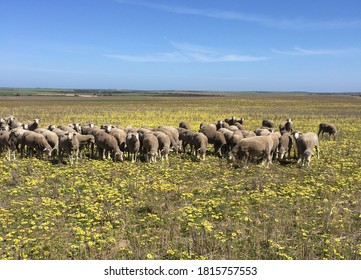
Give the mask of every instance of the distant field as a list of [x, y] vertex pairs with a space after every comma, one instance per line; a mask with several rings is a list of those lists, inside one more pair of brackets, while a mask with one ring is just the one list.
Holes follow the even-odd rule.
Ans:
[[[209, 94], [189, 96], [135, 93], [118, 96], [99, 96], [92, 98], [76, 96], [31, 96], [55, 91], [51, 90], [29, 90], [28, 94], [8, 92], [3, 88], [0, 92], [0, 117], [15, 116], [22, 122], [29, 122], [38, 117], [42, 127], [50, 124], [85, 123], [143, 126], [156, 127], [163, 124], [177, 127], [181, 121], [188, 122], [196, 132], [201, 122], [210, 123], [229, 117], [244, 117], [246, 129], [253, 130], [259, 127], [263, 119], [270, 119], [278, 125], [287, 118], [292, 118], [295, 128], [303, 132], [312, 131], [317, 133], [319, 122], [335, 123], [339, 131], [335, 140], [320, 139], [320, 159], [312, 158], [311, 168], [300, 168], [294, 160], [283, 164], [274, 162], [269, 169], [252, 164], [249, 169], [230, 167], [226, 159], [213, 156], [211, 146], [204, 162], [195, 161], [189, 154], [171, 154], [168, 162], [159, 161], [153, 164], [125, 161], [121, 163], [84, 158], [75, 166], [54, 164], [39, 159], [19, 159], [8, 163], [3, 152], [0, 162], [0, 259], [361, 259], [361, 97], [352, 95], [294, 94], [278, 93]], [[83, 92], [91, 96], [94, 92]]]

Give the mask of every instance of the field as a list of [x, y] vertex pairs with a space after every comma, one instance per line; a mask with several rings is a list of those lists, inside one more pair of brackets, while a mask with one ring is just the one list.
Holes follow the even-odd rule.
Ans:
[[190, 155], [171, 154], [168, 162], [158, 161], [152, 164], [125, 161], [121, 163], [82, 158], [75, 166], [54, 164], [48, 161], [28, 158], [8, 162], [3, 152], [0, 161], [0, 259], [191, 259], [361, 259], [361, 97], [347, 95], [273, 94], [243, 94], [228, 96], [155, 96], [137, 95], [84, 97], [68, 96], [0, 96], [0, 117], [13, 115], [23, 122], [29, 122], [38, 117], [42, 126], [75, 122], [156, 127], [163, 124], [177, 127], [180, 121], [188, 122], [195, 131], [201, 122], [209, 123], [232, 116], [247, 118], [244, 125], [249, 131], [260, 127], [262, 119], [268, 118], [279, 124], [287, 118], [292, 118], [295, 128], [302, 132], [317, 131], [319, 122], [335, 123], [339, 130], [335, 141], [326, 136], [320, 140], [320, 159], [312, 158], [311, 168], [302, 168], [294, 161], [287, 164], [273, 163], [269, 169], [254, 164], [247, 169], [229, 166], [226, 159], [215, 157], [210, 146], [205, 162], [193, 161]]

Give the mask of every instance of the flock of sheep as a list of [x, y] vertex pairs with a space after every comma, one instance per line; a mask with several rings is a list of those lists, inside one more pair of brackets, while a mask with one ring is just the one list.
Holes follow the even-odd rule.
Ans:
[[230, 163], [237, 161], [244, 161], [244, 167], [248, 167], [250, 162], [261, 162], [268, 167], [272, 160], [281, 160], [290, 159], [292, 148], [302, 166], [309, 166], [314, 147], [319, 158], [318, 138], [322, 132], [334, 137], [338, 129], [332, 124], [320, 123], [318, 133], [308, 132], [303, 134], [298, 131], [293, 131], [293, 125], [291, 119], [287, 119], [284, 123], [280, 124], [277, 132], [274, 124], [268, 120], [263, 120], [260, 128], [253, 131], [247, 131], [244, 127], [244, 119], [229, 118], [210, 124], [200, 124], [199, 131], [192, 131], [187, 123], [181, 122], [178, 128], [162, 125], [156, 128], [144, 127], [139, 128], [130, 126], [123, 128], [119, 126], [107, 125], [97, 126], [93, 124], [81, 125], [77, 123], [66, 125], [39, 127], [39, 119], [35, 119], [31, 124], [24, 124], [14, 117], [9, 117], [0, 119], [0, 154], [6, 150], [6, 156], [8, 160], [15, 159], [18, 152], [21, 157], [33, 157], [35, 152], [37, 157], [42, 158], [45, 154], [46, 158], [56, 157], [60, 163], [64, 162], [63, 156], [67, 153], [70, 164], [74, 163], [78, 158], [87, 156], [101, 159], [110, 158], [114, 161], [123, 161], [127, 153], [127, 159], [133, 162], [139, 160], [150, 162], [154, 162], [159, 158], [166, 161], [170, 152], [180, 153], [189, 151], [193, 157], [204, 161], [209, 144], [213, 146], [213, 154], [222, 157], [226, 157]]

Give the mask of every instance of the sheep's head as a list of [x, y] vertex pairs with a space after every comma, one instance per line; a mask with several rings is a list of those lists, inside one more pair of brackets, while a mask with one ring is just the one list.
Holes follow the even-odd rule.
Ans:
[[297, 130], [292, 133], [293, 136], [296, 140], [299, 139], [302, 134]]
[[55, 125], [49, 125], [48, 128], [48, 130], [52, 131], [56, 128]]

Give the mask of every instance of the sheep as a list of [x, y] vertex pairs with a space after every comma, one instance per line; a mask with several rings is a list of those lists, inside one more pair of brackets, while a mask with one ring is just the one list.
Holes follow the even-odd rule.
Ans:
[[275, 127], [273, 122], [267, 119], [264, 119], [262, 122], [262, 127], [274, 128]]
[[293, 143], [293, 139], [291, 134], [289, 132], [286, 132], [282, 133], [279, 141], [278, 152], [278, 159], [280, 160], [284, 160], [285, 156], [287, 156], [289, 160], [291, 156], [291, 151]]
[[41, 158], [42, 158], [42, 154], [45, 153], [46, 157], [51, 157], [52, 149], [45, 137], [41, 134], [37, 133], [33, 131], [25, 131], [23, 134], [20, 144], [21, 144], [21, 157], [25, 156], [24, 155], [24, 151], [25, 147], [27, 147], [30, 159], [33, 155], [33, 149], [37, 150], [36, 151], [36, 154]]
[[78, 123], [73, 123], [71, 127], [77, 132], [81, 134], [82, 132], [82, 126]]
[[230, 150], [236, 145], [240, 142], [240, 140], [244, 138], [244, 137], [241, 131], [235, 131], [232, 136], [229, 142], [229, 150]]
[[319, 160], [319, 155], [318, 138], [317, 134], [313, 132], [308, 132], [304, 134], [303, 134], [298, 131], [293, 131], [293, 135], [296, 140], [297, 149], [298, 153], [298, 162], [296, 163], [302, 163], [302, 167], [306, 165], [308, 168], [310, 165], [311, 158], [314, 154], [312, 150], [314, 147], [317, 153], [317, 157]]
[[186, 153], [186, 149], [188, 145], [190, 146], [190, 150], [192, 154], [193, 148], [193, 140], [194, 132], [190, 130], [186, 130], [182, 132], [179, 137], [181, 141], [182, 145], [183, 153]]
[[253, 131], [241, 130], [242, 134], [244, 138], [249, 138], [257, 136], [255, 132]]
[[99, 129], [92, 123], [88, 123], [90, 124], [81, 125], [81, 134], [86, 135], [92, 135], [92, 133], [95, 129]]
[[79, 142], [77, 138], [75, 137], [73, 132], [66, 132], [66, 134], [59, 137], [59, 150], [58, 155], [59, 163], [63, 163], [63, 154], [65, 151], [68, 155], [68, 158], [71, 165], [73, 165], [74, 161], [74, 155], [76, 163], [78, 161], [79, 147]]
[[239, 143], [229, 152], [228, 157], [229, 162], [231, 163], [237, 160], [244, 160], [244, 168], [248, 168], [248, 164], [251, 159], [255, 159], [262, 158], [262, 163], [266, 162], [266, 167], [268, 168], [271, 161], [271, 153], [273, 145], [273, 141], [271, 137], [267, 136], [257, 136], [255, 137], [241, 139]]
[[192, 129], [191, 128], [189, 124], [185, 122], [180, 122], [179, 124], [179, 128], [184, 128], [188, 130]]
[[326, 123], [320, 123], [319, 126], [318, 137], [319, 137], [321, 133], [322, 137], [325, 132], [329, 134], [329, 135], [330, 140], [332, 135], [335, 141], [335, 134], [337, 133], [337, 129], [335, 125]]
[[243, 125], [243, 123], [245, 119], [245, 118], [238, 119], [237, 120], [235, 116], [231, 116], [233, 117], [229, 119], [229, 118], [224, 119], [224, 123], [225, 122], [229, 125], [235, 125], [236, 123], [240, 123], [238, 124]]
[[102, 131], [94, 135], [97, 148], [99, 156], [101, 160], [104, 158], [104, 152], [107, 158], [109, 154], [109, 152], [113, 161], [123, 161], [123, 153], [120, 149], [118, 145], [118, 143], [116, 139], [113, 135], [109, 134], [104, 131]]
[[59, 129], [64, 131], [73, 133], [77, 133], [77, 131], [72, 127], [68, 125], [59, 125], [58, 127]]
[[10, 127], [7, 123], [5, 119], [1, 118], [0, 121], [0, 131], [9, 131], [10, 129]]
[[159, 146], [157, 137], [153, 134], [152, 133], [148, 133], [144, 135], [143, 142], [143, 153], [146, 157], [146, 161], [152, 163], [152, 162], [156, 162], [156, 158]]
[[137, 155], [139, 151], [140, 147], [140, 145], [139, 134], [136, 132], [131, 132], [127, 134], [126, 139], [126, 145], [128, 153], [128, 159], [134, 162], [137, 160]]
[[120, 149], [123, 153], [125, 152], [126, 140], [127, 135], [124, 130], [113, 127], [108, 131], [107, 132], [112, 135], [116, 138], [118, 145]]
[[288, 118], [287, 120], [279, 125], [279, 131], [281, 132], [285, 132], [283, 131], [287, 132], [292, 133], [293, 129], [293, 124], [291, 118]]
[[58, 128], [54, 125], [49, 125], [48, 128], [48, 130], [57, 134], [59, 138], [67, 134], [67, 131], [62, 130]]
[[33, 122], [30, 124], [28, 124], [28, 130], [33, 131], [38, 128], [39, 124], [39, 121], [41, 121], [37, 118], [35, 118]]
[[222, 133], [223, 133], [224, 136], [227, 144], [227, 149], [228, 147], [227, 151], [227, 153], [229, 149], [230, 151], [231, 142], [234, 132], [230, 130], [227, 128], [220, 128], [218, 131]]
[[236, 125], [230, 125], [228, 128], [229, 130], [234, 131], [238, 131], [241, 129]]
[[207, 136], [202, 133], [198, 132], [200, 133], [194, 133], [193, 136], [194, 154], [197, 159], [199, 153], [199, 155], [201, 160], [205, 160], [206, 153], [208, 145], [208, 140]]
[[11, 130], [10, 133], [9, 142], [10, 146], [13, 151], [16, 150], [19, 152], [20, 152], [20, 145], [22, 141], [23, 135], [27, 130], [26, 130], [21, 126]]
[[267, 136], [271, 134], [271, 132], [265, 127], [257, 129], [253, 132], [257, 135], [255, 136]]
[[17, 128], [21, 126], [23, 124], [13, 116], [8, 116], [10, 117], [6, 118], [6, 120], [11, 130], [12, 129]]
[[15, 161], [15, 149], [11, 149], [10, 143], [9, 141], [10, 135], [10, 131], [0, 131], [0, 155], [2, 152], [4, 147], [5, 149], [6, 147], [6, 157], [9, 162], [11, 159], [11, 154], [13, 154], [13, 158]]
[[214, 145], [214, 153], [220, 156], [221, 158], [226, 152], [227, 148], [227, 144], [224, 134], [219, 131], [217, 131], [215, 126], [209, 125], [202, 125], [200, 131], [198, 131], [203, 133], [207, 136], [208, 140], [208, 143]]
[[271, 152], [272, 160], [275, 160], [277, 158], [277, 154], [280, 141], [281, 135], [281, 133], [277, 131], [270, 134], [269, 137], [271, 137], [273, 141], [273, 144]]
[[154, 134], [157, 138], [158, 142], [158, 149], [161, 160], [168, 160], [168, 156], [170, 149], [170, 143], [171, 145], [170, 139], [166, 134], [160, 131], [155, 131]]
[[219, 120], [216, 125], [217, 130], [219, 130], [221, 128], [228, 128], [229, 126], [229, 124], [228, 123], [221, 120]]
[[77, 139], [79, 143], [79, 153], [81, 157], [85, 157], [84, 156], [83, 150], [86, 149], [89, 151], [90, 149], [90, 157], [93, 158], [94, 156], [95, 141], [95, 137], [92, 135], [84, 135], [77, 133], [73, 135], [77, 138]]
[[35, 132], [43, 135], [51, 147], [52, 149], [52, 154], [56, 153], [57, 155], [59, 151], [59, 138], [57, 134], [56, 133], [43, 128], [38, 128], [33, 131]]
[[160, 129], [169, 136], [170, 133], [172, 136], [171, 141], [171, 145], [172, 147], [175, 151], [177, 153], [181, 151], [180, 148], [179, 133], [177, 129], [171, 126], [162, 125], [157, 128]]

